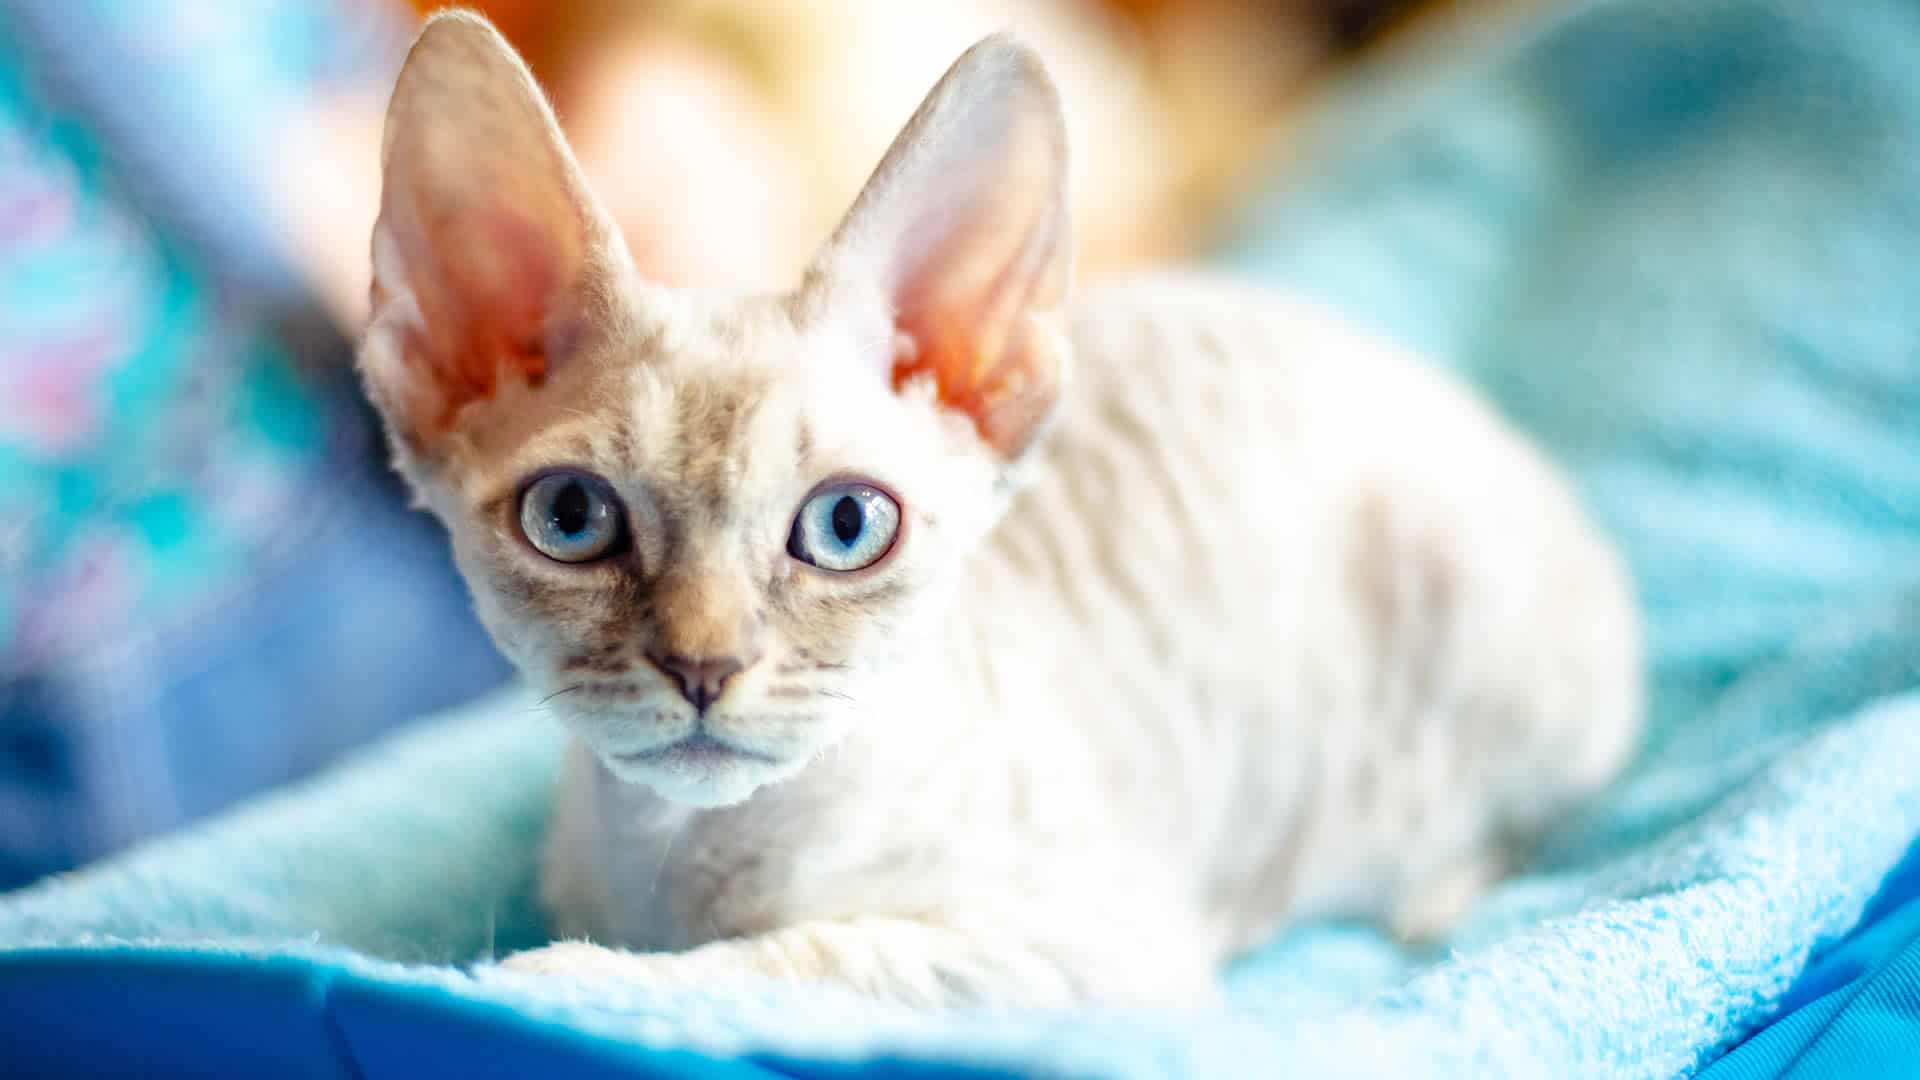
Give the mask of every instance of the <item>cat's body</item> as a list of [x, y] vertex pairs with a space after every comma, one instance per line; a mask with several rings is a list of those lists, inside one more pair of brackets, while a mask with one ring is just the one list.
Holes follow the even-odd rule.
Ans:
[[1008, 989], [932, 973], [866, 988], [919, 999], [955, 996], [1193, 1000], [1226, 954], [1265, 939], [1284, 919], [1331, 914], [1377, 917], [1410, 934], [1440, 930], [1537, 830], [1610, 777], [1635, 735], [1634, 623], [1619, 567], [1544, 463], [1449, 379], [1295, 301], [1214, 279], [1159, 277], [1107, 288], [1078, 304], [1071, 332], [1079, 367], [1048, 451], [978, 555], [933, 648], [867, 701], [862, 731], [793, 778], [729, 809], [689, 810], [615, 777], [584, 749], [572, 754], [548, 858], [548, 900], [564, 936], [664, 951], [856, 915], [963, 925], [999, 917], [1036, 926], [1034, 945], [1075, 957], [1065, 976]]
[[[1032, 57], [1001, 40], [974, 49], [935, 90], [805, 282], [787, 297], [670, 295], [639, 282], [575, 175], [530, 82], [484, 26], [456, 16], [431, 23], [396, 90], [367, 377], [421, 498], [446, 521], [488, 627], [581, 739], [561, 786], [544, 890], [565, 943], [508, 960], [521, 970], [702, 981], [756, 974], [826, 980], [912, 1003], [1195, 1000], [1222, 959], [1294, 917], [1331, 913], [1379, 917], [1407, 934], [1440, 931], [1532, 835], [1618, 769], [1639, 725], [1636, 627], [1622, 568], [1548, 467], [1489, 412], [1439, 373], [1292, 300], [1215, 280], [1162, 278], [1099, 291], [1059, 316], [1067, 282], [1057, 105]], [[463, 152], [463, 136], [511, 159]]]

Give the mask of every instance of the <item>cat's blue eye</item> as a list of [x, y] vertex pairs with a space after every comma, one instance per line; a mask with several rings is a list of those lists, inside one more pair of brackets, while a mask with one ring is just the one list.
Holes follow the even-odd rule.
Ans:
[[545, 474], [526, 487], [521, 496], [519, 520], [523, 535], [536, 550], [557, 561], [568, 563], [588, 562], [612, 554], [625, 538], [625, 527], [618, 499], [606, 481], [587, 472], [561, 471]]
[[888, 495], [869, 485], [857, 482], [841, 482], [819, 489], [806, 500], [793, 523], [788, 542], [788, 553], [800, 561], [830, 571], [849, 572], [873, 565], [889, 552], [900, 527], [899, 505]]

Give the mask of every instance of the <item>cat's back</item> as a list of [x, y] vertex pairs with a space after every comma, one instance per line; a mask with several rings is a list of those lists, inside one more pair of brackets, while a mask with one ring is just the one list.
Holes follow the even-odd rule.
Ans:
[[[1637, 623], [1623, 564], [1555, 466], [1487, 401], [1444, 366], [1363, 329], [1301, 296], [1209, 273], [1147, 274], [1091, 289], [1068, 316], [1075, 363], [1054, 435], [1031, 487], [1002, 525], [1015, 548], [1049, 532], [1056, 556], [1043, 570], [1063, 593], [1108, 597], [1101, 624], [1158, 626], [1156, 651], [1179, 669], [1272, 682], [1276, 655], [1339, 665], [1352, 654], [1381, 655], [1391, 637], [1439, 639], [1466, 626], [1479, 638], [1479, 662], [1497, 666], [1504, 644], [1525, 652], [1541, 626], [1569, 621], [1539, 614], [1556, 604], [1591, 617], [1564, 630], [1575, 660], [1597, 669], [1568, 684], [1605, 683], [1621, 701], [1636, 689]], [[1194, 656], [1195, 638], [1221, 661]]]
[[1438, 565], [1472, 555], [1459, 540], [1495, 520], [1519, 543], [1550, 549], [1558, 535], [1582, 530], [1578, 509], [1540, 457], [1469, 390], [1435, 365], [1352, 325], [1301, 297], [1209, 273], [1146, 274], [1101, 285], [1080, 296], [1067, 318], [1074, 363], [1055, 429], [995, 540], [995, 554], [1034, 595], [1054, 595], [1109, 656], [1134, 654], [1142, 669], [1193, 676], [1212, 689], [1242, 681], [1273, 682], [1277, 663], [1308, 663], [1354, 620], [1370, 589], [1400, 573], [1399, 563], [1423, 563], [1421, 572], [1461, 581], [1469, 568]]
[[[1294, 296], [1212, 276], [1157, 274], [1091, 289], [1069, 313], [1075, 367], [1045, 455], [995, 537], [985, 578], [1010, 581], [1023, 608], [1045, 622], [1023, 645], [1069, 722], [1086, 728], [1120, 791], [1138, 789], [1141, 828], [1186, 851], [1247, 851], [1245, 824], [1281, 812], [1347, 824], [1304, 829], [1338, 857], [1293, 853], [1341, 885], [1289, 878], [1294, 900], [1328, 907], [1361, 906], [1437, 870], [1406, 854], [1423, 846], [1444, 862], [1491, 828], [1527, 832], [1597, 785], [1619, 765], [1638, 727], [1638, 646], [1630, 592], [1621, 563], [1549, 463], [1487, 404], [1443, 369]], [[1271, 868], [1235, 860], [1204, 866], [1222, 896], [1259, 896], [1270, 886]], [[1419, 836], [1366, 821], [1420, 821]], [[1192, 807], [1196, 817], [1166, 819], [1169, 805]], [[1422, 779], [1398, 791], [1396, 776]]]
[[[1471, 507], [1534, 540], [1556, 530], [1588, 535], [1592, 530], [1566, 483], [1538, 450], [1461, 379], [1441, 366], [1300, 296], [1215, 274], [1181, 271], [1137, 276], [1097, 286], [1078, 299], [1067, 318], [1074, 366], [1032, 498], [1014, 514], [1078, 518], [1094, 529], [1111, 524], [1132, 535], [1155, 519], [1168, 527], [1166, 542], [1190, 553], [1189, 562], [1260, 563], [1316, 535], [1345, 550], [1383, 513], [1412, 525], [1423, 515], [1446, 517]], [[1238, 526], [1231, 549], [1217, 552], [1207, 540], [1229, 523]], [[1474, 520], [1426, 521], [1433, 528], [1474, 529]], [[1249, 544], [1265, 541], [1262, 558], [1250, 558]]]
[[[1189, 430], [1200, 453], [1209, 447], [1231, 455], [1262, 445], [1397, 428], [1480, 425], [1491, 419], [1479, 402], [1427, 360], [1355, 325], [1304, 296], [1209, 272], [1186, 270], [1139, 274], [1098, 284], [1078, 297], [1069, 310], [1068, 327], [1075, 360], [1060, 428], [1068, 445], [1106, 436], [1114, 425], [1145, 424], [1163, 438]], [[1339, 406], [1365, 400], [1370, 407], [1364, 414], [1336, 415]]]
[[1338, 574], [1358, 528], [1384, 508], [1395, 517], [1450, 513], [1479, 499], [1489, 481], [1539, 490], [1541, 519], [1578, 516], [1550, 469], [1491, 409], [1439, 367], [1349, 323], [1305, 298], [1215, 274], [1184, 272], [1143, 275], [1106, 283], [1082, 294], [1068, 314], [1073, 363], [1060, 413], [1031, 484], [1003, 524], [1002, 535], [1018, 549], [1036, 534], [1054, 534], [1051, 546], [1094, 557], [1060, 556], [1045, 570], [1056, 577], [1095, 573], [1120, 586], [1136, 616], [1213, 610], [1223, 616], [1245, 609], [1252, 591], [1270, 616], [1308, 585]]

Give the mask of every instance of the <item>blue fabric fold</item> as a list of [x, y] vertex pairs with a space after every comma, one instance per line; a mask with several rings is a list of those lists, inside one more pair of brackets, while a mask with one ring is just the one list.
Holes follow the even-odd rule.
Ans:
[[1787, 995], [1778, 1018], [1703, 1072], [1704, 1080], [1754, 1080], [1763, 1076], [1798, 1080], [1848, 1080], [1920, 1075], [1920, 847], [1918, 843], [1869, 907], [1860, 927], [1808, 969]]

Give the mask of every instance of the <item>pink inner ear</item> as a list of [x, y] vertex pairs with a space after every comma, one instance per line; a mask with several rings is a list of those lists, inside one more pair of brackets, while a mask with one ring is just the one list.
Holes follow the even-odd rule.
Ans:
[[462, 13], [428, 19], [396, 82], [383, 144], [381, 213], [375, 231], [375, 347], [367, 372], [391, 420], [417, 442], [450, 432], [467, 405], [495, 397], [515, 379], [538, 385], [562, 362], [582, 321], [583, 286], [602, 224], [539, 89], [507, 43], [482, 20]]
[[425, 323], [423, 338], [412, 343], [437, 391], [439, 408], [430, 421], [437, 434], [449, 430], [461, 409], [472, 402], [493, 398], [502, 378], [517, 376], [538, 387], [545, 378], [551, 361], [549, 345], [575, 282], [562, 266], [579, 262], [555, 247], [578, 249], [578, 242], [557, 244], [555, 236], [510, 210], [494, 210], [434, 223], [436, 240], [428, 246], [435, 271], [424, 279], [437, 283], [417, 293]]
[[896, 324], [910, 345], [894, 358], [893, 383], [897, 390], [923, 374], [933, 377], [941, 403], [968, 416], [985, 442], [1006, 457], [1015, 456], [1026, 447], [1058, 397], [1063, 367], [1062, 343], [1044, 321], [1058, 309], [1066, 291], [1070, 260], [1065, 211], [1045, 169], [1026, 170], [1006, 168], [990, 198], [974, 197], [937, 237], [919, 237], [928, 247], [896, 287]]
[[896, 357], [892, 372], [892, 385], [897, 392], [922, 376], [932, 376], [940, 403], [967, 416], [984, 442], [1005, 457], [1016, 457], [1028, 444], [1057, 399], [1061, 384], [1062, 348], [1044, 326], [1022, 313], [1014, 325], [1004, 327], [1005, 336], [990, 352], [980, 350], [975, 332], [943, 330], [924, 320], [915, 323], [916, 330], [903, 327], [911, 344]]

